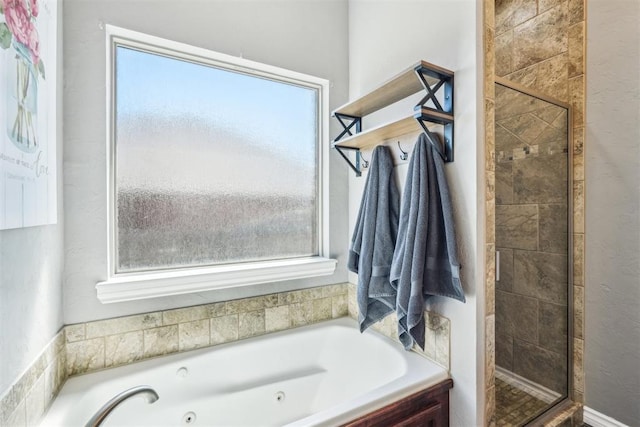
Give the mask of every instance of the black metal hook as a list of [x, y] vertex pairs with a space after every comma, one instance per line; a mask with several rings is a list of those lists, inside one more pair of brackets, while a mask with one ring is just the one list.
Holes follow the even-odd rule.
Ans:
[[363, 154], [361, 151], [358, 151], [358, 156], [359, 154], [361, 161], [362, 159], [362, 168], [366, 168], [365, 169], [369, 167], [369, 161], [365, 160]]
[[400, 141], [397, 141], [397, 144], [399, 149], [401, 153], [400, 158], [401, 160], [406, 161], [408, 158], [408, 152], [405, 152], [402, 148], [400, 144]]

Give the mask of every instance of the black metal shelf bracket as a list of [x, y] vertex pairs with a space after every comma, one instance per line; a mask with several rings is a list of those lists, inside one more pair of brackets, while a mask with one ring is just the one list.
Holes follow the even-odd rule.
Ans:
[[[362, 118], [339, 113], [334, 113], [333, 115], [339, 122], [343, 129], [339, 135], [334, 140], [332, 145], [348, 164], [351, 169], [355, 172], [356, 176], [361, 176], [362, 164], [362, 157], [360, 149], [334, 145], [344, 137], [353, 135], [352, 131], [353, 127], [356, 134], [361, 132]], [[348, 157], [344, 150], [354, 151], [356, 152], [355, 163]]]
[[[418, 122], [425, 133], [435, 142], [439, 139], [429, 131], [426, 123], [434, 123], [443, 125], [443, 135], [444, 139], [443, 146], [444, 152], [442, 153], [445, 162], [453, 162], [454, 156], [453, 134], [454, 128], [454, 122], [453, 118], [454, 112], [453, 94], [454, 84], [454, 76], [441, 73], [438, 71], [419, 65], [414, 70], [424, 89], [427, 93], [414, 108], [414, 117]], [[442, 103], [437, 99], [436, 94], [442, 88], [443, 92]], [[427, 76], [437, 80], [433, 86], [428, 83]], [[433, 107], [427, 105], [430, 100]]]

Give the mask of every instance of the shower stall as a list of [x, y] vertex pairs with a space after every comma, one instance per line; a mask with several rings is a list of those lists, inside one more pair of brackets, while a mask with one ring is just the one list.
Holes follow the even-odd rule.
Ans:
[[571, 115], [570, 106], [503, 79], [496, 79], [495, 129], [496, 253], [496, 425], [525, 425], [570, 396], [571, 366], [571, 301], [572, 230], [571, 177]]

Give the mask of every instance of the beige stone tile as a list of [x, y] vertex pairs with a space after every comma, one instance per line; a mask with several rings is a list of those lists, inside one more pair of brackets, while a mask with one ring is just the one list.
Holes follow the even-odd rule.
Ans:
[[281, 305], [287, 304], [298, 303], [312, 300], [322, 298], [324, 297], [322, 287], [313, 288], [288, 292], [278, 294], [278, 304]]
[[495, 37], [495, 76], [503, 77], [515, 71], [513, 63], [514, 50], [513, 37], [513, 29]]
[[211, 318], [218, 317], [226, 315], [226, 302], [217, 302], [219, 303], [214, 303], [205, 305], [205, 307], [207, 311], [207, 318]]
[[585, 122], [584, 117], [585, 102], [584, 97], [585, 88], [584, 79], [584, 74], [576, 77], [569, 79], [569, 84], [568, 86], [570, 98], [570, 103], [573, 109], [573, 124], [574, 128], [584, 127]]
[[573, 358], [573, 384], [575, 389], [579, 391], [584, 392], [584, 369], [583, 362], [584, 346], [584, 342], [582, 339], [574, 338], [573, 345], [574, 345], [573, 350], [574, 353]]
[[486, 212], [485, 211], [486, 217], [485, 221], [486, 223], [485, 235], [486, 243], [491, 244], [495, 244], [496, 240], [496, 208], [495, 199], [485, 202]]
[[486, 426], [495, 426], [496, 421], [495, 420], [495, 386], [491, 386], [486, 391], [485, 412]]
[[265, 313], [264, 309], [244, 313], [244, 312], [239, 313], [239, 338], [242, 339], [265, 334]]
[[278, 305], [278, 294], [270, 294], [270, 295], [241, 299], [226, 302], [226, 310], [227, 314], [238, 314], [261, 310], [270, 307], [274, 307]]
[[69, 342], [74, 342], [83, 340], [86, 338], [85, 333], [85, 323], [80, 324], [68, 325], [64, 327], [65, 331], [66, 341]]
[[45, 409], [45, 379], [44, 375], [41, 375], [38, 380], [28, 394], [25, 401], [26, 407], [27, 425], [32, 426], [36, 426], [44, 413]]
[[495, 342], [495, 315], [492, 314], [485, 317], [485, 387], [489, 388], [495, 386], [495, 353], [496, 349]]
[[585, 154], [582, 153], [573, 155], [573, 179], [576, 181], [583, 181], [585, 177], [584, 172], [584, 155]]
[[436, 346], [435, 344], [436, 354], [435, 361], [446, 369], [449, 369], [450, 340], [449, 331], [449, 323], [446, 318], [440, 327], [434, 330], [436, 336], [435, 338]]
[[493, 28], [486, 26], [484, 28], [484, 38], [483, 42], [484, 46], [484, 74], [483, 78], [484, 84], [484, 98], [494, 100], [495, 98], [495, 88], [494, 79], [496, 72], [496, 40]]
[[182, 351], [205, 347], [210, 345], [210, 319], [203, 319], [184, 323], [180, 323], [178, 326], [179, 332], [179, 350]]
[[356, 285], [350, 283], [348, 287], [348, 307], [349, 317], [358, 320], [358, 312], [356, 296]]
[[491, 28], [495, 28], [495, 0], [483, 0], [483, 15], [484, 25]]
[[571, 78], [579, 75], [584, 74], [584, 51], [585, 47], [584, 42], [584, 22], [579, 22], [569, 27], [568, 42], [568, 56], [569, 60], [568, 67], [568, 76]]
[[313, 300], [313, 307], [312, 320], [315, 322], [331, 319], [332, 317], [332, 302], [331, 298], [323, 298], [321, 299]]
[[574, 233], [584, 233], [584, 181], [574, 181], [573, 188], [573, 193], [574, 203], [573, 207], [574, 213]]
[[63, 384], [66, 378], [66, 353], [60, 355], [45, 369], [45, 400], [47, 403], [52, 401], [59, 391]]
[[203, 305], [196, 306], [164, 311], [162, 314], [163, 325], [167, 325], [190, 322], [209, 318], [209, 312], [207, 306]]
[[584, 286], [584, 234], [574, 234], [573, 275], [573, 281], [574, 285], [579, 286]]
[[583, 154], [584, 148], [584, 127], [577, 127], [572, 130], [573, 140], [573, 151], [574, 155], [579, 154]]
[[514, 45], [514, 69], [518, 70], [540, 62], [555, 56], [568, 50], [568, 14], [567, 3], [564, 2], [553, 8], [552, 8], [519, 26], [514, 29], [513, 43]]
[[144, 330], [144, 346], [143, 353], [145, 358], [169, 354], [177, 352], [179, 348], [178, 337], [178, 325], [171, 325]]
[[306, 325], [313, 321], [313, 301], [303, 301], [305, 302], [291, 304], [290, 307], [291, 323], [292, 327], [296, 327]]
[[495, 288], [496, 266], [495, 244], [487, 244], [485, 257], [486, 261], [485, 286], [485, 314], [490, 315], [495, 313]]
[[495, 105], [494, 101], [485, 98], [485, 170], [490, 171], [495, 171], [495, 149], [496, 137], [495, 114]]
[[291, 322], [290, 312], [289, 309], [289, 305], [281, 305], [283, 306], [274, 307], [265, 309], [265, 328], [267, 333], [272, 332], [284, 330], [290, 328]]
[[568, 69], [568, 57], [567, 53], [560, 53], [560, 54], [541, 62], [535, 63], [530, 66], [514, 72], [505, 77], [514, 82], [539, 91], [544, 94], [558, 100], [565, 102], [569, 102], [567, 77]]
[[12, 391], [15, 401], [20, 401], [25, 399], [28, 392], [35, 384], [46, 368], [46, 363], [44, 355], [40, 355], [36, 360], [16, 382], [12, 387]]
[[347, 284], [338, 284], [334, 285], [331, 285], [325, 286], [321, 288], [322, 292], [322, 296], [325, 297], [341, 295], [346, 295], [348, 291], [347, 288]]
[[135, 331], [105, 337], [105, 366], [108, 367], [126, 364], [142, 359], [143, 355], [143, 331]]
[[530, 250], [537, 250], [538, 240], [538, 205], [498, 205], [496, 208], [496, 247], [512, 248]]
[[238, 340], [238, 314], [234, 315], [230, 315], [213, 318], [210, 321], [211, 338], [210, 339], [212, 345], [220, 344]]
[[13, 412], [7, 418], [6, 426], [15, 427], [27, 427], [26, 408], [26, 402], [22, 401]]
[[100, 337], [71, 343], [67, 343], [67, 372], [69, 376], [84, 373], [103, 368], [105, 367], [105, 341], [104, 337]]
[[65, 349], [66, 338], [64, 326], [49, 343], [45, 348], [41, 357], [43, 357], [43, 362], [45, 367], [54, 362], [57, 358], [59, 353]]
[[425, 329], [425, 348], [422, 353], [429, 359], [435, 362], [436, 360], [436, 332], [428, 326]]
[[574, 337], [580, 339], [584, 339], [584, 327], [583, 329], [584, 321], [584, 287], [578, 286], [574, 286], [573, 289], [574, 311]]
[[86, 323], [86, 338], [88, 339], [129, 332], [157, 327], [162, 325], [162, 312], [155, 312], [139, 315], [129, 316]]
[[557, 0], [538, 0], [538, 14], [542, 13], [550, 9], [558, 4], [560, 2]]
[[348, 298], [346, 294], [342, 295], [338, 295], [331, 298], [332, 308], [332, 317], [335, 318], [343, 317], [348, 315]]
[[568, 0], [569, 22], [570, 24], [574, 24], [585, 20], [585, 7], [584, 0]]
[[495, 5], [495, 22], [496, 34], [500, 34], [534, 17], [537, 12], [537, 0], [496, 0]]
[[489, 201], [495, 199], [495, 183], [496, 179], [494, 171], [489, 170], [485, 172], [485, 200]]

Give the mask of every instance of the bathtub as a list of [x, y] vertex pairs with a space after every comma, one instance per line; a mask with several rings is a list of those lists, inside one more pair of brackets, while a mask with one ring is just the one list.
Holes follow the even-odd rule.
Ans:
[[231, 343], [153, 359], [72, 378], [67, 381], [40, 426], [83, 426], [102, 405], [118, 393], [137, 385], [149, 385], [156, 390], [160, 399], [149, 405], [142, 397], [133, 397], [116, 408], [102, 425], [109, 426], [176, 426], [181, 425], [204, 426], [335, 426], [345, 423], [449, 378], [446, 370], [415, 353], [404, 351], [400, 345], [373, 331], [359, 332], [356, 322], [347, 317]]

